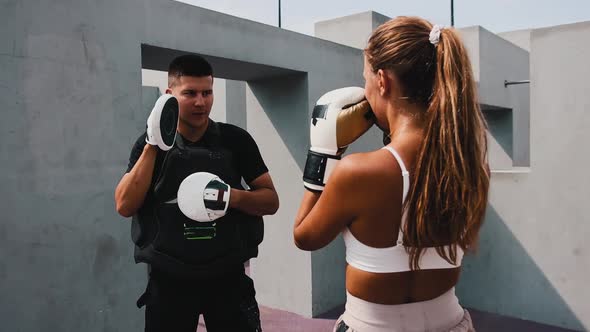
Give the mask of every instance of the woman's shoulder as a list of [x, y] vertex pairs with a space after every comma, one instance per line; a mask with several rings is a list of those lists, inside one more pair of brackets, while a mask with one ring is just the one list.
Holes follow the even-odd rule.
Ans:
[[338, 166], [339, 173], [343, 173], [358, 180], [373, 179], [377, 177], [383, 177], [396, 176], [397, 173], [401, 174], [399, 167], [394, 167], [396, 162], [388, 151], [384, 149], [381, 149], [374, 151], [350, 154], [343, 158]]
[[392, 188], [398, 188], [402, 183], [402, 179], [401, 172], [395, 168], [395, 161], [388, 160], [387, 150], [378, 150], [376, 151], [350, 154], [343, 158], [336, 167], [331, 175], [326, 188], [329, 186], [331, 191], [336, 191], [359, 198], [369, 195], [382, 194], [388, 194]]

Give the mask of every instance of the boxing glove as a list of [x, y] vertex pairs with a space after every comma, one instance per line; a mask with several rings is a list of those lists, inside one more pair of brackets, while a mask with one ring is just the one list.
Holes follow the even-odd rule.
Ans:
[[190, 219], [201, 222], [209, 222], [217, 219], [225, 215], [229, 206], [231, 187], [217, 176], [207, 172], [198, 172], [190, 175], [183, 180], [180, 185], [177, 194], [177, 203], [182, 213]]
[[164, 94], [158, 98], [147, 120], [146, 139], [146, 143], [151, 145], [158, 146], [161, 150], [166, 151], [171, 149], [175, 142], [177, 128], [179, 107], [177, 99], [173, 96], [169, 94]]
[[332, 171], [348, 146], [369, 129], [375, 123], [375, 118], [369, 104], [364, 95], [364, 89], [357, 87], [347, 87], [328, 92], [319, 98], [313, 110], [310, 128], [310, 140], [311, 146], [308, 154], [303, 177], [304, 186], [309, 190], [322, 191]]

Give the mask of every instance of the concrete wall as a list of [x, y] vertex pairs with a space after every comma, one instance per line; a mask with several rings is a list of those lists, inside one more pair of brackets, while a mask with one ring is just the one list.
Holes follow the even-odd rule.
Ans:
[[522, 29], [524, 30], [519, 30], [503, 32], [497, 35], [505, 39], [527, 51], [530, 52], [530, 42], [532, 29]]
[[345, 45], [360, 49], [364, 49], [372, 31], [391, 18], [372, 11], [364, 12], [334, 19], [316, 22], [314, 26], [314, 35], [318, 38], [325, 39]]
[[467, 258], [458, 291], [464, 304], [483, 310], [574, 329], [583, 330], [590, 328], [590, 290], [587, 286], [587, 276], [590, 272], [590, 252], [587, 239], [590, 232], [590, 218], [584, 213], [590, 184], [585, 165], [589, 162], [584, 143], [590, 141], [588, 130], [590, 126], [590, 101], [586, 79], [590, 74], [587, 60], [590, 56], [590, 46], [580, 42], [590, 36], [590, 23], [586, 22], [531, 31], [530, 73], [531, 79], [530, 170], [493, 172], [489, 208], [482, 234], [481, 246], [478, 255]]
[[[228, 121], [245, 122], [248, 129], [259, 142], [282, 200], [282, 208], [276, 216], [266, 218], [267, 230], [259, 258], [251, 264], [260, 303], [309, 316], [329, 309], [345, 300], [342, 278], [343, 258], [336, 258], [342, 251], [309, 254], [292, 246], [292, 224], [301, 191], [301, 170], [308, 146], [309, 114], [316, 99], [328, 90], [344, 86], [361, 84], [362, 58], [359, 50], [288, 31], [167, 0], [145, 0], [82, 2], [8, 0], [3, 2], [0, 17], [0, 104], [5, 120], [0, 122], [0, 181], [0, 207], [4, 212], [0, 229], [0, 317], [6, 330], [95, 331], [139, 331], [143, 325], [143, 313], [135, 307], [135, 301], [145, 287], [145, 266], [133, 264], [129, 222], [116, 214], [113, 199], [114, 188], [125, 170], [132, 143], [145, 127], [149, 99], [158, 95], [154, 89], [141, 89], [142, 69], [160, 70], [176, 51], [199, 53], [212, 59], [220, 78], [235, 80], [226, 84], [226, 93], [241, 96], [242, 100], [226, 104]], [[253, 110], [246, 115], [240, 108], [247, 103]]]
[[[265, 218], [265, 239], [261, 245], [259, 257], [251, 261], [252, 273], [257, 285], [257, 293], [261, 303], [274, 307], [298, 312], [307, 315], [312, 315], [312, 279], [311, 254], [293, 250], [292, 229], [293, 217], [297, 211], [296, 202], [302, 197], [303, 189], [298, 182], [297, 176], [300, 172], [302, 157], [306, 148], [306, 135], [298, 135], [296, 128], [305, 128], [307, 113], [298, 111], [307, 107], [307, 83], [305, 77], [294, 77], [290, 80], [280, 80], [270, 79], [249, 83], [246, 90], [247, 116], [248, 129], [259, 144], [261, 151], [270, 170], [281, 201], [281, 207], [275, 216]], [[285, 283], [293, 283], [290, 287]], [[275, 112], [268, 112], [274, 108]]]
[[477, 26], [459, 29], [462, 39], [468, 50], [478, 88], [479, 100], [490, 126], [489, 145], [490, 167], [496, 170], [504, 170], [519, 167], [528, 166], [530, 154], [529, 149], [530, 142], [529, 137], [530, 98], [528, 85], [515, 85], [505, 86], [504, 81], [529, 80], [529, 53], [481, 27]]
[[[282, 205], [277, 215], [266, 218], [266, 233], [259, 257], [251, 264], [260, 303], [310, 316], [318, 314], [344, 301], [343, 248], [340, 238], [325, 249], [312, 253], [301, 252], [292, 245], [292, 223], [302, 191], [301, 173], [308, 145], [309, 114], [316, 99], [326, 91], [348, 85], [362, 85], [362, 59], [360, 50], [176, 2], [163, 0], [141, 0], [90, 2], [28, 1], [4, 0], [0, 14], [0, 104], [5, 120], [0, 122], [0, 207], [4, 212], [0, 229], [0, 317], [6, 330], [95, 331], [141, 330], [144, 315], [135, 308], [135, 301], [145, 287], [145, 267], [133, 265], [129, 223], [114, 212], [113, 191], [125, 168], [132, 143], [143, 130], [151, 100], [159, 94], [155, 88], [142, 88], [142, 69], [162, 70], [174, 54], [185, 52], [201, 53], [212, 61], [221, 80], [216, 81], [217, 105], [225, 109], [225, 121], [244, 125], [257, 140], [278, 189]], [[590, 23], [585, 23], [531, 31], [530, 120], [521, 99], [527, 91], [498, 89], [502, 71], [508, 79], [523, 79], [523, 54], [478, 27], [463, 35], [470, 50], [483, 97], [499, 130], [491, 133], [501, 151], [508, 144], [506, 110], [511, 112], [513, 167], [494, 171], [489, 208], [483, 230], [479, 255], [467, 257], [458, 290], [462, 303], [479, 309], [577, 329], [590, 327], [589, 289], [585, 284], [590, 262], [586, 238], [590, 231], [583, 209], [590, 183], [584, 167], [586, 155], [576, 150], [589, 140], [588, 94], [585, 78], [590, 76], [590, 47], [582, 42], [590, 33]], [[516, 168], [520, 128], [530, 121], [530, 168]], [[351, 152], [376, 148], [380, 143], [379, 131], [373, 130], [350, 148]]]

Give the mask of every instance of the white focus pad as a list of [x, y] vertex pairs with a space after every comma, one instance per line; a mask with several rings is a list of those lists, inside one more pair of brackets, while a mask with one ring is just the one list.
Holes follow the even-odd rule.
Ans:
[[216, 175], [206, 172], [198, 172], [190, 175], [183, 180], [179, 187], [177, 195], [178, 205], [182, 213], [190, 219], [201, 222], [210, 222], [219, 218], [225, 215], [228, 208], [231, 190], [230, 186], [225, 183]]
[[163, 151], [167, 151], [171, 149], [175, 142], [178, 117], [178, 102], [174, 96], [170, 94], [164, 94], [158, 98], [147, 120], [147, 130], [146, 143], [157, 146]]

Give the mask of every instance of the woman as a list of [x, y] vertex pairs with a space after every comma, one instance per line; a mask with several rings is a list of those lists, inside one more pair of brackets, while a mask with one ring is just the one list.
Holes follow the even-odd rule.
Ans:
[[349, 155], [334, 169], [323, 192], [306, 191], [295, 222], [294, 237], [297, 247], [306, 250], [315, 250], [325, 246], [342, 232], [346, 247], [346, 278], [347, 300], [345, 311], [333, 331], [473, 331], [473, 326], [468, 312], [461, 308], [453, 290], [459, 278], [461, 261], [465, 251], [474, 249], [487, 204], [489, 177], [487, 159], [486, 124], [478, 105], [471, 67], [465, 48], [454, 30], [435, 26], [423, 19], [412, 17], [399, 17], [380, 26], [371, 36], [364, 54], [365, 95], [376, 117], [376, 123], [391, 140], [385, 147], [376, 151]]

